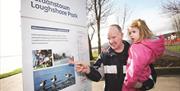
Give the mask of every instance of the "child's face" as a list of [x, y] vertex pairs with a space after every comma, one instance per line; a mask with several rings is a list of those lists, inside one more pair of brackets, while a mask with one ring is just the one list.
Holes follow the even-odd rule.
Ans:
[[139, 29], [135, 27], [130, 27], [129, 26], [128, 31], [129, 36], [133, 43], [135, 43], [139, 41], [140, 36]]

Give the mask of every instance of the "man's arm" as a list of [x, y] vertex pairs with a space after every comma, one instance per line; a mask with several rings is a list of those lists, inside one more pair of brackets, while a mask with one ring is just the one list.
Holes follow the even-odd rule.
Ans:
[[98, 81], [104, 78], [104, 68], [102, 60], [103, 55], [102, 54], [98, 57], [97, 61], [93, 64], [93, 67], [90, 67], [90, 73], [88, 74], [86, 74], [88, 78], [94, 81]]
[[90, 67], [90, 73], [85, 75], [91, 80], [94, 81], [98, 82], [96, 81], [100, 81], [103, 76], [101, 74], [100, 70], [98, 70], [92, 67]]

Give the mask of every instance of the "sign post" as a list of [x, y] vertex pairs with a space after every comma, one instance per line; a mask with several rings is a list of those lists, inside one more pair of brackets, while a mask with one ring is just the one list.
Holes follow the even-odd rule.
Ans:
[[22, 44], [23, 48], [22, 52], [23, 72], [23, 90], [26, 91], [91, 91], [91, 82], [87, 80], [85, 76], [76, 72], [73, 65], [67, 64], [70, 59], [78, 60], [82, 60], [88, 64], [90, 63], [88, 51], [88, 42], [86, 22], [86, 0], [77, 0], [73, 1], [61, 0], [21, 0], [21, 7], [22, 37]]

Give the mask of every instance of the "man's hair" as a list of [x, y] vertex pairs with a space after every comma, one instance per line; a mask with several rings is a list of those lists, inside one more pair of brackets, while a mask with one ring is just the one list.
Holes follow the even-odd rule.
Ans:
[[117, 24], [113, 24], [109, 26], [114, 27], [116, 27], [117, 28], [119, 32], [123, 32], [122, 31], [121, 27]]

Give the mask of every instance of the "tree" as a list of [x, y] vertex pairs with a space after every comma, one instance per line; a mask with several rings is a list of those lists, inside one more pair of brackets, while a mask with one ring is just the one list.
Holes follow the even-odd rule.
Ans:
[[171, 17], [172, 21], [172, 25], [174, 29], [177, 33], [178, 37], [180, 37], [180, 1], [178, 0], [172, 0], [174, 1], [170, 0], [168, 1], [166, 2], [168, 3], [165, 3], [162, 5], [163, 13], [167, 14]]
[[[116, 11], [120, 11], [118, 13], [118, 19], [121, 23], [122, 30], [124, 30], [125, 25], [128, 19], [129, 19], [132, 12], [130, 8], [129, 8], [127, 4], [124, 4], [123, 9], [119, 8], [120, 9]], [[120, 18], [119, 19], [119, 17], [120, 17]]]
[[93, 58], [92, 51], [91, 41], [88, 33], [88, 38], [89, 50], [90, 60], [94, 59]]
[[[112, 0], [87, 0], [87, 4], [88, 16], [88, 23], [89, 27], [91, 27], [94, 31], [94, 32], [96, 31], [97, 32], [98, 42], [98, 52], [100, 55], [101, 51], [101, 42], [100, 31], [101, 23], [104, 23], [109, 15], [111, 15], [111, 9], [112, 5], [110, 1]], [[91, 38], [89, 39], [92, 39], [92, 35]]]

